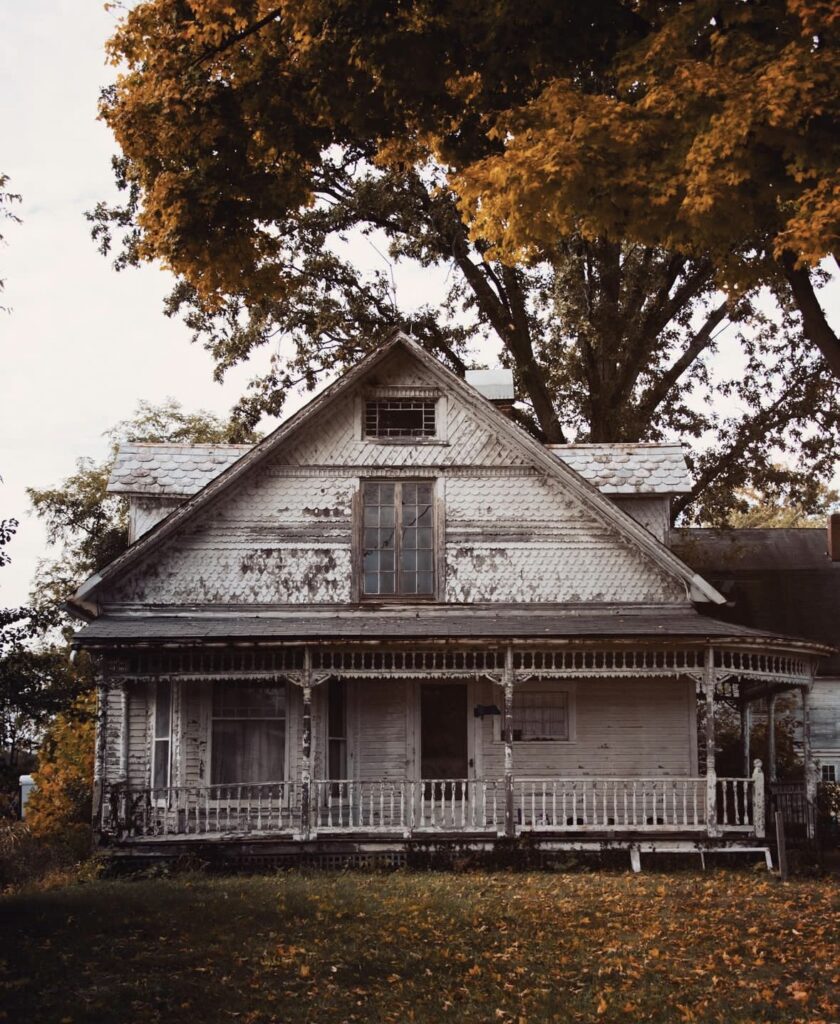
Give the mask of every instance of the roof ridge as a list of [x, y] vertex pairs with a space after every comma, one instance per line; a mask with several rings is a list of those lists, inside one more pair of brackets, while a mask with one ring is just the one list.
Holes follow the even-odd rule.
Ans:
[[118, 450], [132, 446], [135, 447], [149, 447], [153, 448], [170, 447], [174, 447], [187, 449], [194, 448], [215, 448], [248, 449], [253, 447], [256, 442], [252, 443], [208, 442], [183, 442], [169, 441], [153, 442], [125, 441], [120, 444]]
[[607, 448], [611, 447], [634, 448], [677, 448], [681, 450], [685, 447], [682, 442], [572, 442], [570, 443], [552, 443], [546, 444], [546, 448], [553, 449], [586, 448]]

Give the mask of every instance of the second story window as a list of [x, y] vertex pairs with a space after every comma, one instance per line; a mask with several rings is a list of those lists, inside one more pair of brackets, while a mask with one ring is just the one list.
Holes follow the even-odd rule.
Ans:
[[362, 538], [362, 595], [367, 596], [405, 596], [428, 597], [434, 596], [433, 482], [429, 481], [365, 481], [362, 486], [363, 521]]
[[435, 438], [436, 434], [436, 421], [435, 416], [436, 402], [433, 398], [387, 398], [368, 400], [365, 404], [364, 433], [367, 438], [392, 439], [403, 440]]

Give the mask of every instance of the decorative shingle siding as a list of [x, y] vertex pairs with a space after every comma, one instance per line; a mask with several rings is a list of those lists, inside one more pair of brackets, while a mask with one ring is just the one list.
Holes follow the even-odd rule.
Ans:
[[[383, 444], [360, 439], [361, 394], [350, 395], [331, 408], [329, 416], [256, 470], [244, 484], [183, 528], [182, 532], [108, 590], [105, 603], [168, 605], [347, 603], [352, 599], [353, 500], [361, 479], [373, 476], [428, 476], [436, 479], [446, 523], [446, 600], [452, 602], [685, 601], [685, 586], [653, 564], [577, 498], [529, 464], [524, 452], [499, 438], [449, 394], [440, 400], [446, 412], [446, 443]], [[417, 366], [401, 377], [398, 363], [380, 372], [377, 383], [393, 386], [410, 381], [419, 385]]]

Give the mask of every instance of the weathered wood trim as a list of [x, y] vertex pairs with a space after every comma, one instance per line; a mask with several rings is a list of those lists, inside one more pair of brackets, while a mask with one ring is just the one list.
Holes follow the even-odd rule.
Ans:
[[745, 774], [749, 774], [751, 762], [751, 739], [752, 711], [750, 701], [743, 697], [740, 702], [740, 734], [743, 769]]
[[715, 737], [715, 693], [717, 677], [715, 666], [714, 649], [708, 648], [705, 655], [704, 678], [704, 688], [706, 703], [705, 728], [706, 748], [706, 824], [708, 836], [714, 837], [718, 834], [717, 819], [717, 787]]
[[754, 785], [753, 798], [753, 811], [754, 833], [757, 838], [764, 838], [766, 827], [765, 822], [766, 804], [765, 783], [764, 774], [762, 770], [762, 763], [760, 759], [755, 759], [752, 777]]
[[[384, 472], [386, 468], [389, 476], [404, 478], [416, 477], [421, 479], [434, 478], [442, 474], [452, 477], [481, 479], [488, 478], [525, 478], [542, 477], [542, 473], [530, 466], [488, 466], [446, 463], [433, 465], [399, 466], [380, 467]], [[302, 467], [294, 466], [268, 467], [263, 472], [265, 477], [271, 479], [316, 479], [321, 480], [325, 477], [347, 479], [359, 478], [370, 474], [373, 467], [369, 464], [355, 464], [347, 463], [336, 465], [326, 464], [312, 464]]]
[[808, 839], [813, 841], [816, 837], [816, 812], [817, 784], [816, 767], [813, 762], [812, 757], [810, 703], [810, 688], [802, 686], [801, 691], [802, 741], [806, 801], [806, 830]]
[[433, 562], [435, 579], [434, 584], [435, 600], [441, 603], [445, 602], [446, 590], [446, 570], [447, 566], [446, 553], [446, 485], [444, 476], [440, 476], [435, 480], [434, 493], [433, 520]]
[[92, 820], [95, 833], [100, 834], [103, 822], [105, 783], [105, 745], [107, 733], [107, 692], [104, 682], [103, 677], [99, 674], [96, 691], [95, 749], [92, 812]]
[[504, 759], [505, 807], [505, 835], [512, 838], [515, 834], [513, 778], [514, 763], [513, 758], [513, 716], [514, 683], [513, 654], [512, 647], [507, 647], [505, 654], [505, 665], [503, 679], [504, 707], [504, 742], [505, 746]]
[[767, 732], [766, 741], [766, 752], [767, 776], [770, 783], [777, 781], [775, 722], [776, 692], [771, 692], [766, 699]]

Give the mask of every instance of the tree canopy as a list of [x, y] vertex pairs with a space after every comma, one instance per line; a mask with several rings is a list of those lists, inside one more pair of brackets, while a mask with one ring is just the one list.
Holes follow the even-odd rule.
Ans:
[[[93, 232], [105, 252], [117, 243], [117, 266], [158, 258], [179, 276], [167, 312], [181, 314], [214, 355], [219, 375], [263, 345], [274, 348], [272, 366], [238, 405], [239, 422], [252, 427], [264, 411], [279, 415], [289, 390], [350, 366], [398, 325], [460, 373], [476, 355], [478, 341], [487, 337], [501, 345], [503, 361], [514, 368], [523, 424], [544, 440], [651, 440], [677, 436], [692, 443], [696, 488], [679, 510], [703, 519], [724, 520], [735, 488], [749, 484], [806, 504], [815, 500], [815, 482], [829, 475], [840, 432], [837, 386], [806, 333], [774, 245], [791, 207], [787, 192], [773, 223], [727, 247], [710, 233], [661, 231], [673, 217], [653, 200], [662, 176], [647, 165], [661, 157], [613, 113], [617, 104], [647, 106], [622, 82], [631, 61], [667, 64], [666, 30], [684, 33], [690, 5], [556, 2], [438, 5], [311, 0], [301, 3], [145, 0], [123, 16], [110, 48], [121, 75], [103, 95], [102, 113], [121, 147], [113, 166], [126, 203], [92, 211]], [[343, 241], [361, 235], [385, 241], [390, 259], [449, 269], [447, 298], [439, 305], [399, 309], [388, 273], [362, 274], [348, 257]], [[580, 108], [572, 138], [552, 158], [549, 138], [535, 167], [507, 177], [523, 139], [538, 140], [538, 123], [521, 132], [517, 121], [564, 91]], [[611, 221], [557, 180], [573, 171], [604, 209], [616, 212]], [[813, 294], [812, 275], [795, 261], [814, 255], [787, 242], [797, 276]], [[774, 286], [781, 306], [771, 317], [762, 313], [760, 284]], [[515, 230], [507, 195], [532, 228], [530, 236]], [[724, 341], [734, 368], [723, 373], [711, 361]], [[721, 209], [718, 225], [743, 233], [745, 223]], [[651, 227], [647, 234], [634, 223], [648, 207]], [[715, 67], [700, 45], [697, 61]], [[715, 5], [727, 19], [734, 2]], [[545, 131], [557, 128], [548, 110]]]

